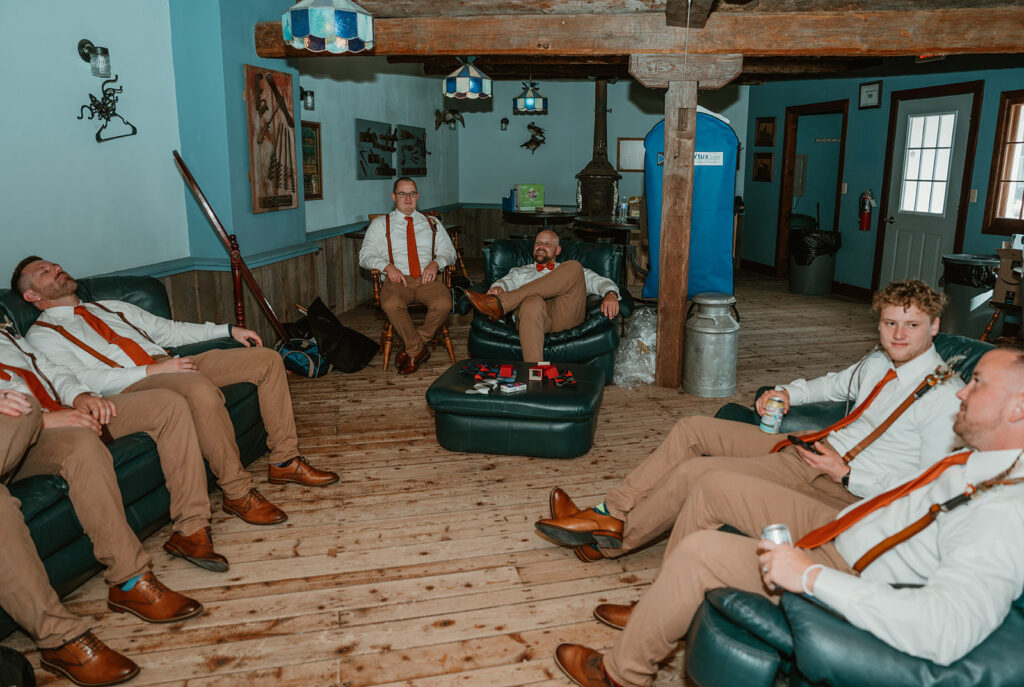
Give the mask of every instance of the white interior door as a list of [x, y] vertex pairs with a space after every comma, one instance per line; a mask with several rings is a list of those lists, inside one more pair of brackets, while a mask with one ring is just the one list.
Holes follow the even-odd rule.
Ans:
[[973, 94], [900, 101], [896, 121], [887, 208], [882, 208], [886, 224], [879, 288], [893, 281], [917, 277], [936, 288], [941, 274], [941, 256], [953, 252], [960, 196], [962, 187]]

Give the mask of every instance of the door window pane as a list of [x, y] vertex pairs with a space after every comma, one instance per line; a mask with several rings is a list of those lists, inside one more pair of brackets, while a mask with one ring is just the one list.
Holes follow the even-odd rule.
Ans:
[[905, 212], [942, 215], [945, 211], [952, 143], [956, 119], [955, 113], [913, 115], [908, 118], [908, 130], [900, 209]]

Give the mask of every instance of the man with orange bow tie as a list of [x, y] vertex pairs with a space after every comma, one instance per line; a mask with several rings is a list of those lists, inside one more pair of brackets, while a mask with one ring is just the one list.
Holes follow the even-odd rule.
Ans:
[[880, 348], [844, 370], [811, 380], [797, 379], [758, 399], [759, 413], [768, 395], [782, 398], [787, 412], [791, 404], [851, 400], [853, 409], [837, 423], [800, 437], [814, 447], [812, 451], [747, 423], [697, 416], [680, 419], [659, 447], [628, 475], [622, 484], [607, 492], [604, 502], [592, 508], [580, 509], [556, 486], [550, 497], [551, 516], [536, 523], [538, 531], [562, 544], [572, 546], [577, 557], [585, 561], [617, 556], [645, 545], [668, 531], [689, 497], [695, 481], [708, 470], [724, 470], [756, 476], [796, 490], [837, 508], [883, 492], [952, 449], [955, 437], [951, 428], [958, 404], [954, 393], [963, 385], [957, 374], [939, 384], [944, 363], [932, 344], [946, 297], [917, 279], [890, 284], [875, 294], [872, 305], [879, 313]]
[[[956, 394], [961, 404], [952, 428], [971, 449], [948, 454], [887, 491], [839, 511], [803, 494], [752, 476], [712, 471], [701, 476], [677, 521], [657, 579], [635, 607], [599, 607], [600, 615], [615, 610], [622, 632], [607, 655], [573, 643], [557, 646], [554, 661], [580, 687], [645, 687], [653, 682], [659, 663], [676, 648], [709, 588], [731, 587], [771, 597], [779, 588], [815, 597], [859, 627], [900, 651], [947, 666], [965, 656], [1002, 624], [1024, 584], [1024, 398], [1024, 353], [1019, 349], [996, 349], [985, 354], [974, 369], [970, 383]], [[756, 539], [762, 527], [775, 523], [787, 523], [796, 546]], [[726, 522], [750, 537], [717, 530]]]
[[480, 312], [496, 319], [508, 313], [515, 313], [524, 362], [537, 362], [543, 360], [543, 341], [545, 333], [561, 331], [577, 326], [585, 320], [587, 294], [602, 296], [601, 309], [603, 314], [609, 318], [617, 317], [619, 310], [619, 289], [614, 282], [584, 267], [575, 260], [556, 262], [556, 258], [561, 252], [558, 234], [549, 230], [542, 230], [536, 236], [533, 251], [534, 262], [514, 268], [505, 276], [496, 280], [485, 295], [467, 290], [466, 295], [473, 307]]

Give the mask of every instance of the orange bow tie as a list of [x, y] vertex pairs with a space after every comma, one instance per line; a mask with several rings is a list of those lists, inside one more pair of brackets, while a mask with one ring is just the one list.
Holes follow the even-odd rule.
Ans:
[[540, 272], [546, 269], [549, 270], [553, 270], [555, 267], [555, 261], [550, 262], [545, 264], [536, 264], [536, 268], [538, 272]]

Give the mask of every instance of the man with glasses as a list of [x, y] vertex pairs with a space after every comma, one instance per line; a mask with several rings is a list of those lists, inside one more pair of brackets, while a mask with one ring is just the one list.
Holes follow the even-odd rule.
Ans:
[[[444, 322], [451, 309], [451, 291], [439, 277], [442, 270], [456, 261], [455, 249], [445, 229], [437, 219], [417, 212], [418, 190], [412, 178], [402, 177], [395, 182], [391, 196], [396, 209], [386, 215], [377, 217], [369, 224], [359, 255], [359, 263], [362, 268], [380, 270], [382, 280], [381, 307], [404, 343], [405, 349], [395, 356], [399, 374], [412, 374], [429, 358], [428, 344]], [[428, 310], [422, 324], [417, 328], [408, 311], [408, 306], [414, 303], [426, 305]]]

